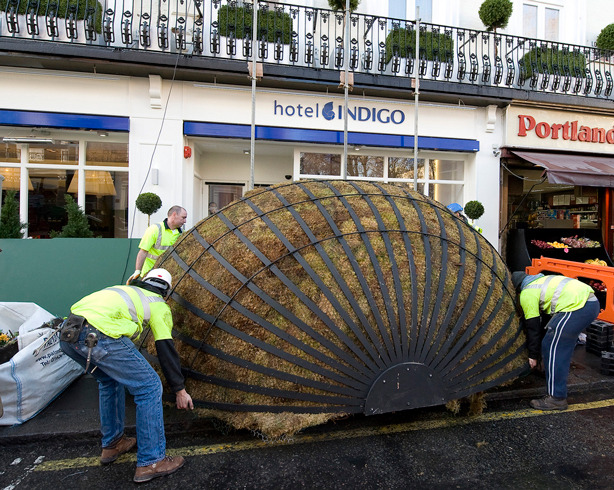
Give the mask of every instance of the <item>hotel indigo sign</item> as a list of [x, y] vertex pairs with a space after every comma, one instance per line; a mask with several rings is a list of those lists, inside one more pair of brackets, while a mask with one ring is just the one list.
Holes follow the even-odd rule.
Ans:
[[[321, 105], [317, 103], [314, 105], [300, 104], [282, 104], [275, 100], [273, 102], [273, 115], [277, 117], [285, 116], [295, 118], [322, 118], [328, 121], [336, 119], [343, 120], [344, 105], [340, 104], [336, 105], [331, 101]], [[348, 118], [358, 122], [376, 122], [384, 124], [388, 124], [401, 125], [405, 120], [405, 115], [403, 111], [398, 109], [392, 110], [384, 108], [379, 109], [375, 107], [359, 106], [348, 107]]]

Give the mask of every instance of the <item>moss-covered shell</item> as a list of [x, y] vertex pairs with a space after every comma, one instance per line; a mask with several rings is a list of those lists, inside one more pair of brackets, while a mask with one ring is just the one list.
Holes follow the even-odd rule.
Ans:
[[254, 428], [273, 435], [288, 433], [349, 413], [374, 413], [441, 404], [476, 393], [515, 378], [526, 363], [525, 339], [520, 328], [509, 272], [498, 253], [480, 234], [447, 211], [442, 204], [398, 185], [353, 181], [304, 181], [252, 191], [187, 231], [157, 263], [172, 273], [174, 286], [170, 302], [175, 324], [175, 342], [188, 376], [186, 385], [195, 400], [237, 427]]

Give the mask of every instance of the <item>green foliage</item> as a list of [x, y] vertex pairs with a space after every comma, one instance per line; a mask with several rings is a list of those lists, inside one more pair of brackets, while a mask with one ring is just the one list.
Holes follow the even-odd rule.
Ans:
[[605, 50], [610, 50], [614, 51], [614, 24], [610, 24], [604, 27], [598, 36], [596, 42], [597, 48]]
[[[329, 7], [333, 10], [338, 11], [344, 11], [346, 6], [346, 0], [328, 0]], [[350, 0], [350, 11], [353, 12], [356, 10], [361, 0]]]
[[65, 206], [68, 216], [68, 223], [63, 227], [61, 232], [51, 231], [50, 235], [53, 238], [93, 238], [93, 234], [89, 227], [89, 224], [84, 212], [70, 194], [65, 194], [64, 196], [66, 204]]
[[464, 207], [464, 212], [467, 217], [472, 220], [477, 220], [483, 215], [484, 211], [484, 206], [478, 201], [474, 200], [466, 203]]
[[555, 74], [555, 67], [560, 75], [565, 75], [568, 69], [570, 75], [583, 78], [585, 76], [586, 62], [586, 58], [582, 53], [565, 50], [558, 50], [553, 48], [535, 47], [526, 53], [520, 61], [526, 70], [525, 78], [530, 78], [535, 70], [539, 73], [544, 73]]
[[162, 204], [161, 198], [155, 193], [147, 192], [148, 193], [143, 193], [138, 196], [135, 203], [138, 210], [145, 214], [150, 215], [152, 214], [161, 208]]
[[[452, 38], [449, 35], [427, 31], [420, 34], [420, 43], [421, 59], [425, 53], [427, 60], [433, 60], [437, 57], [439, 60], [444, 61], [452, 57], [454, 46]], [[385, 42], [386, 48], [386, 57], [385, 62], [388, 63], [394, 54], [404, 58], [415, 58], [415, 50], [416, 40], [415, 31], [397, 27], [391, 30], [387, 37]]]
[[16, 191], [12, 190], [8, 190], [5, 197], [4, 204], [2, 207], [0, 215], [0, 238], [23, 238], [23, 230], [26, 224], [20, 222], [19, 211], [19, 206], [16, 197]]
[[[257, 24], [258, 38], [261, 39], [265, 35], [268, 42], [276, 42], [279, 38], [283, 44], [290, 44], [293, 27], [292, 17], [287, 13], [269, 10], [263, 16], [263, 12], [259, 10], [257, 16]], [[223, 5], [218, 12], [218, 24], [219, 34], [223, 36], [234, 36], [234, 38], [244, 38], [252, 35], [252, 25], [253, 16], [251, 10], [248, 11], [245, 7], [232, 7], [228, 5]]]
[[480, 7], [479, 12], [479, 16], [481, 20], [486, 27], [488, 31], [492, 31], [498, 28], [504, 28], [506, 27], [513, 10], [513, 5], [511, 0], [485, 0]]
[[[84, 20], [89, 13], [87, 9], [96, 8], [94, 21], [96, 32], [101, 33], [103, 6], [99, 1], [95, 0], [38, 0], [38, 5], [37, 16], [44, 16], [48, 14], [49, 5], [57, 5], [57, 17], [62, 19], [69, 18], [71, 11], [75, 11], [74, 7], [76, 7], [76, 20]], [[25, 14], [29, 3], [27, 0], [19, 2], [18, 14]], [[11, 0], [0, 0], [0, 11], [7, 11], [7, 7], [10, 8]], [[43, 33], [47, 29], [43, 26]], [[69, 4], [71, 8], [69, 11]]]
[[135, 203], [137, 209], [148, 216], [148, 225], [149, 227], [151, 215], [161, 208], [162, 202], [159, 196], [155, 193], [147, 192], [148, 193], [143, 193], [138, 196]]

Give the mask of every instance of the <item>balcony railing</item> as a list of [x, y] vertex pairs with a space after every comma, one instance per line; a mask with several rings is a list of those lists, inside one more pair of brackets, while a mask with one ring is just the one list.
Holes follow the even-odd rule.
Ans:
[[[259, 2], [256, 49], [257, 60], [267, 63], [327, 70], [344, 69], [345, 57], [349, 55], [349, 68], [352, 72], [400, 77], [414, 77], [417, 70], [421, 79], [493, 87], [511, 88], [607, 99], [612, 98], [614, 53], [591, 47], [533, 39], [497, 33], [424, 23], [420, 23], [419, 62], [415, 62], [416, 22], [356, 13], [350, 14], [350, 40], [347, 52], [344, 44], [345, 25], [343, 12], [272, 2]], [[195, 57], [252, 60], [252, 2], [218, 0], [162, 0], [158, 3], [126, 0], [0, 0], [0, 37], [16, 37], [97, 46], [101, 49], [118, 49], [166, 52]]]

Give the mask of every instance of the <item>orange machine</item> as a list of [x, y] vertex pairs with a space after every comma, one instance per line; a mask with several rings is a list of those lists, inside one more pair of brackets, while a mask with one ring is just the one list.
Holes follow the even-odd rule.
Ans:
[[[596, 265], [545, 257], [542, 256], [538, 259], [532, 259], [532, 265], [526, 268], [526, 273], [532, 275], [540, 273], [555, 273], [582, 280], [584, 282], [596, 281], [605, 285], [604, 290], [595, 292], [600, 300], [601, 308], [601, 312], [598, 317], [599, 319], [609, 323], [614, 323], [614, 267]], [[605, 304], [602, 298], [605, 292]]]

